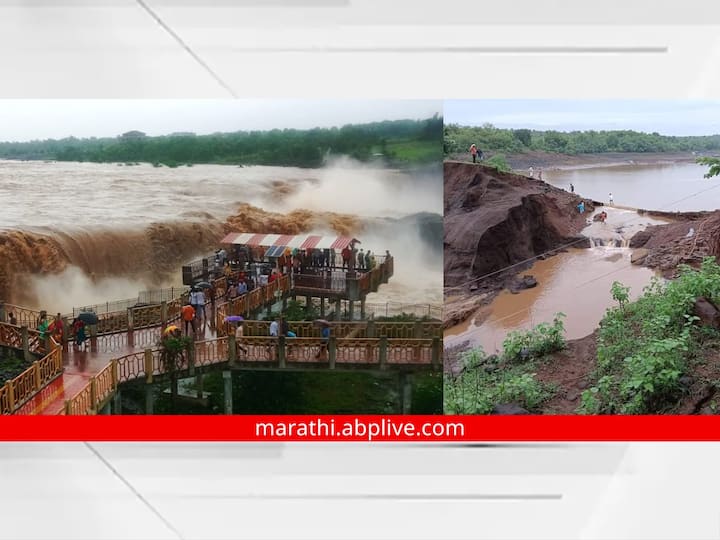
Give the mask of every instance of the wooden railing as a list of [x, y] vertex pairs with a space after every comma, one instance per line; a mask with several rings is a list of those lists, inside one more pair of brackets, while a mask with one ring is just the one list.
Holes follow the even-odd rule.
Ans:
[[[52, 349], [47, 354], [34, 362], [23, 372], [0, 387], [0, 414], [13, 414], [52, 381], [63, 373], [62, 348], [51, 338], [47, 338], [48, 346]], [[0, 344], [17, 349], [24, 352], [23, 341], [23, 333], [27, 332], [29, 351], [37, 354], [44, 350], [42, 342], [37, 331], [22, 328], [0, 322]]]
[[[318, 367], [367, 366], [385, 370], [389, 365], [401, 366], [422, 365], [440, 369], [442, 349], [439, 336], [432, 339], [350, 338], [330, 338], [326, 344], [319, 338], [282, 338], [252, 336], [242, 338], [238, 344], [233, 336], [195, 342], [191, 354], [186, 355], [175, 367], [182, 371], [226, 363], [233, 365], [239, 363], [284, 368], [313, 365]], [[161, 351], [159, 347], [132, 354], [113, 360], [102, 371], [92, 378], [85, 387], [66, 403], [64, 414], [94, 414], [108, 402], [121, 383], [142, 379], [151, 384], [154, 378], [168, 373], [167, 366], [163, 365]]]

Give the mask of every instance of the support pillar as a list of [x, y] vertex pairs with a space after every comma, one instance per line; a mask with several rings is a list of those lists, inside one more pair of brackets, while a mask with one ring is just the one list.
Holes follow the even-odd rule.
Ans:
[[360, 318], [365, 321], [366, 315], [366, 300], [364, 296], [363, 296], [360, 301]]
[[320, 300], [320, 314], [321, 318], [325, 318], [325, 305], [326, 299], [323, 295]]
[[352, 322], [354, 319], [354, 302], [353, 300], [349, 300], [349, 318]]
[[312, 305], [311, 300], [312, 302], [312, 298], [310, 296], [306, 296], [305, 298], [305, 302], [306, 308], [308, 308]]
[[114, 396], [112, 401], [113, 405], [113, 414], [119, 415], [122, 414], [122, 403], [121, 392], [120, 390], [116, 390], [116, 392]]
[[232, 385], [232, 371], [223, 371], [222, 378], [223, 376], [224, 390], [224, 402], [225, 414], [229, 415], [233, 415]]
[[410, 374], [401, 372], [399, 376], [400, 380], [401, 398], [401, 414], [410, 414], [412, 407], [412, 375]]
[[340, 321], [342, 316], [341, 305], [341, 300], [338, 298], [336, 301], [335, 308], [336, 320]]
[[153, 388], [152, 384], [145, 384], [145, 415], [153, 415], [153, 407], [154, 401]]
[[196, 376], [196, 380], [197, 398], [201, 400], [204, 396], [204, 378], [202, 374]]

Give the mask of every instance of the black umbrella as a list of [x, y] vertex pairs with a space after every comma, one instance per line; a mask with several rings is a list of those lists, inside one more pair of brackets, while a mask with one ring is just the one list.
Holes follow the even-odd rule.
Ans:
[[208, 282], [204, 281], [200, 281], [200, 282], [195, 283], [194, 287], [197, 288], [207, 289], [212, 287], [212, 285]]
[[80, 320], [86, 324], [93, 325], [98, 323], [98, 319], [97, 315], [93, 312], [81, 312], [76, 318]]

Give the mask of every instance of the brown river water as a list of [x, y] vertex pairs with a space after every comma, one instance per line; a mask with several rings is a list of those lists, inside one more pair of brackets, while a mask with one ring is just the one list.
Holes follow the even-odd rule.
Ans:
[[593, 222], [582, 232], [592, 239], [594, 246], [588, 249], [573, 249], [537, 262], [521, 275], [533, 275], [539, 283], [536, 287], [514, 294], [506, 290], [500, 293], [491, 304], [482, 308], [464, 323], [446, 330], [444, 341], [446, 347], [468, 342], [473, 346], [480, 346], [488, 353], [501, 352], [503, 340], [513, 330], [528, 329], [542, 322], [551, 322], [557, 312], [563, 313], [567, 339], [583, 337], [593, 332], [607, 309], [614, 303], [610, 291], [614, 280], [630, 287], [632, 297], [636, 298], [655, 275], [653, 270], [630, 264], [631, 250], [625, 246], [635, 232], [662, 221], [641, 216], [632, 211], [605, 207], [609, 219], [606, 223]]
[[[243, 223], [249, 223], [259, 232], [270, 232], [277, 219], [265, 213], [269, 212], [286, 217], [296, 211], [319, 218], [311, 220], [309, 233], [332, 234], [341, 227], [361, 239], [364, 248], [380, 253], [390, 249], [396, 260], [394, 278], [377, 293], [368, 297], [370, 303], [440, 304], [442, 300], [442, 262], [438, 256], [428, 256], [428, 250], [441, 253], [441, 247], [424, 244], [416, 222], [397, 224], [391, 221], [420, 213], [442, 214], [442, 171], [411, 172], [367, 167], [347, 159], [339, 159], [320, 169], [202, 165], [176, 168], [89, 163], [0, 161], [0, 199], [3, 203], [0, 223], [0, 298], [65, 312], [71, 307], [133, 297], [142, 289], [181, 284], [179, 265], [213, 249], [224, 233], [224, 220], [238, 214], [241, 203], [256, 206], [259, 213], [244, 217]], [[341, 218], [324, 218], [326, 211], [348, 215]], [[307, 219], [297, 226], [308, 228]]]

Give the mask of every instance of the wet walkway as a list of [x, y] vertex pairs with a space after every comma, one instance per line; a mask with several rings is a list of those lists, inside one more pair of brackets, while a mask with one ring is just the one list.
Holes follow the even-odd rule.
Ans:
[[[83, 389], [91, 378], [96, 375], [114, 359], [157, 346], [160, 339], [161, 327], [155, 327], [135, 331], [131, 333], [123, 333], [102, 335], [88, 340], [80, 349], [73, 344], [68, 344], [63, 352], [64, 373], [44, 388], [18, 410], [16, 414], [45, 415], [58, 415], [64, 410], [66, 401], [71, 399]], [[206, 324], [203, 329], [204, 339], [212, 339], [216, 337], [215, 331]]]

